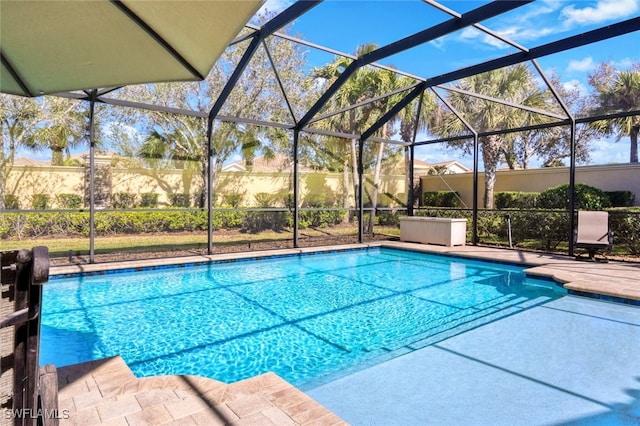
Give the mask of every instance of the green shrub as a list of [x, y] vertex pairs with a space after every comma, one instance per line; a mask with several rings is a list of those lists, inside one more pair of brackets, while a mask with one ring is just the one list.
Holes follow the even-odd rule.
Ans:
[[141, 198], [140, 207], [147, 208], [156, 208], [158, 204], [158, 194], [156, 193], [141, 193]]
[[77, 209], [81, 208], [83, 200], [81, 196], [77, 194], [69, 193], [65, 193], [56, 195], [56, 201], [60, 208], [67, 209]]
[[237, 210], [228, 210], [224, 211], [214, 211], [213, 218], [214, 225], [214, 229], [233, 229], [242, 227], [244, 219], [245, 212]]
[[423, 195], [423, 205], [430, 207], [452, 207], [454, 208], [462, 206], [457, 192], [447, 191], [435, 191], [433, 192], [425, 192]]
[[[610, 202], [604, 192], [597, 188], [584, 184], [575, 184], [575, 208], [581, 210], [601, 210], [610, 207]], [[550, 188], [541, 193], [538, 199], [538, 207], [545, 209], [569, 209], [569, 184], [565, 184]]]
[[378, 225], [387, 226], [399, 226], [400, 222], [400, 215], [391, 211], [382, 211], [377, 213], [376, 217], [376, 221]]
[[232, 193], [234, 194], [225, 194], [222, 196], [223, 200], [223, 204], [235, 208], [239, 207], [243, 200], [244, 196], [244, 194], [236, 193]]
[[262, 192], [263, 193], [256, 193], [254, 196], [255, 204], [256, 202], [257, 207], [261, 208], [265, 208], [274, 207], [274, 205], [276, 201], [276, 195]]
[[609, 214], [610, 228], [613, 232], [614, 236], [614, 249], [626, 248], [626, 252], [635, 256], [640, 255], [640, 212], [629, 209], [630, 210], [621, 210], [611, 211]]
[[635, 200], [635, 195], [633, 192], [626, 190], [622, 191], [606, 191], [604, 192], [610, 202], [611, 207], [630, 207], [634, 206]]
[[282, 193], [278, 195], [278, 202], [285, 207], [291, 211], [294, 207], [295, 206], [294, 199], [294, 194], [292, 193]]
[[32, 209], [37, 210], [45, 210], [48, 208], [49, 204], [50, 196], [47, 194], [33, 194], [31, 202], [32, 200]]
[[304, 228], [312, 227], [315, 228], [322, 228], [341, 223], [345, 213], [345, 210], [325, 210], [320, 209], [316, 210], [301, 210], [299, 213], [299, 227]]
[[316, 208], [325, 207], [333, 207], [334, 203], [333, 194], [311, 193], [306, 195], [302, 203], [302, 207]]
[[[244, 216], [241, 228], [241, 232], [257, 233], [269, 229], [277, 232], [282, 231], [287, 225], [286, 212], [270, 211], [248, 211]], [[278, 199], [278, 194], [262, 193], [256, 193], [254, 198], [258, 208], [273, 208]]]
[[21, 208], [20, 203], [18, 197], [12, 194], [6, 194], [4, 197], [5, 209], [8, 210], [17, 210]]
[[567, 241], [569, 236], [569, 216], [566, 212], [548, 211], [528, 211], [526, 212], [510, 212], [512, 233], [512, 238], [515, 245], [521, 242], [539, 241], [539, 245], [530, 248], [549, 250], [554, 249], [561, 243]]
[[496, 192], [494, 200], [496, 209], [532, 209], [536, 208], [538, 198], [540, 194], [536, 192], [523, 192], [504, 191], [500, 192]]
[[170, 204], [173, 207], [181, 207], [185, 208], [190, 207], [190, 199], [189, 194], [179, 193], [171, 193], [173, 194], [169, 194], [169, 198]]
[[111, 194], [111, 206], [114, 208], [128, 209], [136, 207], [136, 194], [132, 193], [124, 192], [119, 192]]

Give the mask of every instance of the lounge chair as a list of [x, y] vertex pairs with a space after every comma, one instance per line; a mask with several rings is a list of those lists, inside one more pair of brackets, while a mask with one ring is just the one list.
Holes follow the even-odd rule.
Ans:
[[[595, 255], [596, 251], [606, 249], [611, 252], [613, 244], [613, 234], [610, 230], [608, 224], [608, 213], [600, 211], [578, 211], [578, 225], [574, 237], [574, 248], [579, 249], [586, 249], [588, 254], [588, 258], [584, 260], [596, 261]], [[585, 259], [577, 254], [576, 259], [579, 260]]]

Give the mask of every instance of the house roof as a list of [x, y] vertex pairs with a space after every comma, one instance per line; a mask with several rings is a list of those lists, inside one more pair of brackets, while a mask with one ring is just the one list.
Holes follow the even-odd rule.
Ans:
[[435, 163], [429, 163], [418, 159], [414, 159], [414, 171], [425, 172], [433, 168], [438, 167], [444, 167], [450, 171], [456, 173], [464, 173], [472, 170], [457, 160], [449, 160], [441, 162]]
[[[250, 167], [247, 167], [247, 164], [246, 160], [241, 160], [227, 165], [222, 168], [222, 172], [245, 172], [249, 171], [257, 173], [275, 173], [293, 170], [293, 159], [282, 154], [276, 153], [273, 158], [267, 158], [264, 156], [254, 158]], [[312, 171], [314, 170], [303, 165], [299, 165], [299, 171]]]
[[27, 158], [20, 157], [14, 159], [13, 164], [14, 166], [18, 166], [41, 167], [46, 167], [51, 165], [51, 162], [46, 160], [38, 160]]

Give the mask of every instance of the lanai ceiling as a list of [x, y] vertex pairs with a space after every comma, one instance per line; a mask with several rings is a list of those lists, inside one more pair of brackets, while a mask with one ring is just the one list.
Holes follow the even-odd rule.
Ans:
[[[573, 49], [588, 49], [592, 43], [606, 44], [613, 51], [626, 51], [632, 57], [640, 46], [640, 16], [625, 17], [605, 16], [599, 21], [579, 18], [587, 13], [598, 14], [602, 3], [612, 3], [604, 0], [588, 7], [582, 2], [562, 2], [563, 11], [574, 11], [558, 15], [564, 20], [552, 28], [538, 22], [549, 2], [518, 1], [457, 1], [437, 2], [429, 0], [402, 1], [329, 1], [267, 2], [263, 7], [262, 14], [254, 16], [230, 45], [244, 49], [244, 55], [209, 112], [174, 109], [170, 111], [220, 120], [268, 126], [334, 136], [400, 143], [392, 138], [381, 138], [379, 128], [427, 90], [440, 97], [452, 88], [451, 83], [476, 74], [524, 62], [537, 71], [542, 86], [548, 84], [549, 76], [545, 74], [545, 60]], [[274, 38], [304, 45], [309, 69], [322, 66], [341, 56], [348, 63], [336, 80], [327, 85], [321, 95], [301, 106], [283, 96], [281, 104], [289, 104], [289, 116], [276, 122], [263, 118], [225, 115], [224, 103], [256, 53], [267, 46], [265, 42]], [[379, 93], [368, 99], [360, 100], [353, 108], [361, 107], [372, 100], [392, 94], [398, 99], [376, 123], [353, 134], [322, 130], [313, 123], [348, 111], [348, 107], [335, 111], [328, 108], [331, 99], [358, 70], [371, 67], [387, 69], [407, 78], [408, 86], [390, 92]], [[98, 102], [145, 108], [159, 108], [109, 96], [114, 88], [100, 88], [96, 93]], [[568, 124], [572, 117], [559, 98], [555, 111], [534, 111], [549, 117], [548, 123]], [[353, 54], [364, 43], [375, 43], [378, 47], [358, 57]], [[441, 44], [454, 39], [445, 58]], [[90, 99], [87, 92], [65, 95], [70, 97]], [[278, 64], [272, 64], [276, 80], [282, 78], [278, 73]], [[366, 20], [359, 17], [358, 10], [367, 9]], [[361, 31], [365, 27], [379, 27], [381, 31]], [[636, 115], [637, 111], [613, 112], [617, 114]], [[533, 41], [532, 28], [539, 32]], [[573, 117], [579, 120], [589, 120], [589, 117]], [[414, 143], [431, 143], [417, 139]]]

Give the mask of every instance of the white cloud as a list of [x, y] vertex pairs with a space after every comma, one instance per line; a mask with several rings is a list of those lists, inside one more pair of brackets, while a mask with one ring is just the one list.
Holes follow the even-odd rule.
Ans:
[[628, 16], [636, 12], [639, 7], [638, 0], [601, 0], [596, 3], [595, 7], [576, 8], [573, 4], [562, 9], [561, 16], [565, 18], [567, 25], [575, 24], [588, 25]]
[[571, 60], [568, 65], [566, 69], [567, 72], [585, 72], [592, 71], [596, 68], [597, 64], [594, 62], [593, 58], [589, 56], [584, 58], [581, 60]]
[[428, 43], [429, 44], [436, 48], [440, 50], [444, 50], [445, 39], [448, 37], [444, 36], [433, 40]]
[[631, 69], [636, 63], [640, 63], [639, 59], [628, 58], [624, 58], [613, 62], [614, 67], [618, 68], [619, 69]]
[[474, 41], [480, 39], [485, 43], [491, 46], [498, 48], [506, 48], [509, 46], [498, 39], [497, 39], [473, 27], [468, 27], [461, 32], [459, 36], [459, 40], [464, 41]]
[[292, 4], [293, 4], [293, 0], [267, 0], [260, 8], [256, 14], [264, 14], [267, 12], [273, 12], [280, 13]]
[[519, 13], [517, 19], [522, 24], [530, 24], [533, 18], [538, 18], [551, 14], [559, 10], [563, 5], [562, 1], [558, 0], [550, 0], [548, 1], [538, 1], [530, 5], [528, 9], [525, 13]]
[[589, 90], [587, 86], [582, 82], [578, 80], [570, 80], [562, 83], [563, 88], [568, 92], [578, 91], [581, 96], [585, 97], [589, 95]]
[[590, 153], [591, 159], [590, 164], [600, 164], [598, 165], [610, 164], [629, 163], [629, 138], [624, 138], [617, 142], [615, 137], [611, 137], [594, 141], [590, 145]]

